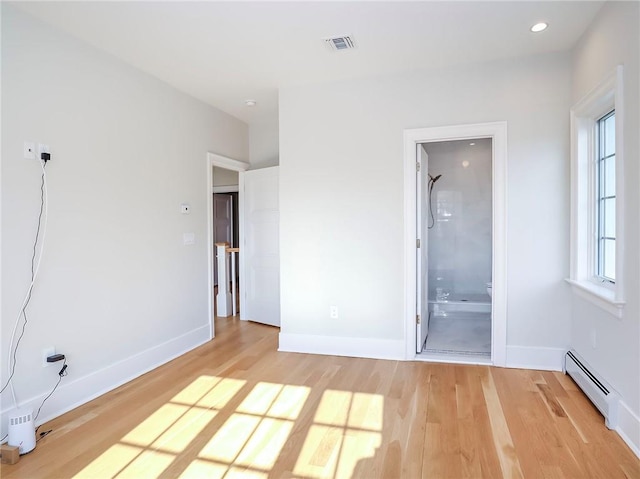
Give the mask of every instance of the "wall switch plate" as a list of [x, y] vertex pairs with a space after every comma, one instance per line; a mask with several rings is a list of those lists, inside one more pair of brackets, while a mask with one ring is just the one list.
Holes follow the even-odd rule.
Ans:
[[191, 245], [195, 244], [195, 234], [193, 233], [184, 233], [183, 236], [183, 245]]
[[24, 143], [23, 154], [25, 159], [34, 160], [36, 159], [36, 147], [35, 142], [28, 141], [24, 141]]
[[333, 319], [338, 319], [338, 307], [335, 305], [331, 305], [330, 308], [330, 318]]
[[51, 356], [55, 354], [56, 354], [55, 349], [55, 347], [51, 346], [43, 348], [42, 353], [42, 366], [44, 367], [48, 367], [53, 365], [57, 363], [51, 363], [47, 362], [47, 357]]

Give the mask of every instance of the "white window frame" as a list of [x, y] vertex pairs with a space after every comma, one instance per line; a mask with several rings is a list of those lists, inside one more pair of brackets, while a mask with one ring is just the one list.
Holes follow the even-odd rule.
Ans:
[[[615, 176], [614, 179], [614, 190], [613, 195], [609, 195], [604, 191], [607, 174], [605, 165], [607, 160], [611, 158], [606, 156], [605, 146], [610, 138], [606, 135], [605, 123], [615, 117], [615, 110], [612, 110], [597, 120], [597, 154], [595, 160], [595, 165], [597, 187], [596, 202], [597, 202], [596, 215], [597, 242], [596, 253], [596, 275], [599, 280], [611, 284], [615, 283], [615, 263], [614, 266], [614, 278], [610, 278], [606, 276], [606, 268], [609, 263], [604, 246], [606, 241], [612, 240], [616, 243], [615, 230], [612, 237], [606, 237], [606, 226], [609, 220], [605, 205], [608, 200], [612, 199], [617, 202], [615, 191]], [[615, 141], [615, 129], [614, 132], [614, 151], [612, 154], [614, 166], [616, 162]], [[614, 211], [613, 220], [615, 225], [615, 209]]]
[[[623, 102], [623, 66], [618, 66], [604, 81], [571, 109], [571, 258], [569, 282], [577, 294], [618, 318], [622, 317], [625, 303], [624, 298], [624, 204], [623, 137], [624, 125]], [[616, 276], [615, 283], [601, 281], [597, 274], [597, 189], [596, 180], [597, 132], [598, 120], [614, 109], [616, 116], [615, 143], [616, 147], [616, 256], [615, 262]]]

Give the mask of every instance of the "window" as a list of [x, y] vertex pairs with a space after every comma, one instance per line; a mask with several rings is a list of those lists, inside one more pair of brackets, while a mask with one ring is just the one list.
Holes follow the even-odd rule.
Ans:
[[615, 243], [616, 239], [615, 222], [616, 200], [615, 163], [615, 111], [612, 111], [597, 121], [597, 134], [598, 152], [596, 164], [597, 204], [597, 224], [596, 275], [600, 280], [615, 283], [616, 272], [615, 267]]
[[623, 288], [623, 254], [624, 226], [622, 222], [624, 202], [622, 149], [623, 141], [622, 66], [619, 66], [606, 80], [571, 109], [571, 150], [572, 156], [571, 179], [571, 262], [569, 282], [577, 294], [617, 317], [622, 317], [624, 305]]

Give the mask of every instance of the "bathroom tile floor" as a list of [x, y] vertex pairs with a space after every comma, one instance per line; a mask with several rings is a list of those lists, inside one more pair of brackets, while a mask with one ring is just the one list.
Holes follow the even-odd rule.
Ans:
[[429, 325], [429, 332], [423, 353], [460, 354], [479, 356], [491, 356], [491, 313], [474, 313], [456, 312], [444, 317], [431, 315]]

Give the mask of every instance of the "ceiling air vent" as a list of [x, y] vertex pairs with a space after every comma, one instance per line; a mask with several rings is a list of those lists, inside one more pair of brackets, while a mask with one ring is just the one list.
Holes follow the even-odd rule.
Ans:
[[326, 45], [333, 51], [339, 51], [351, 49], [355, 48], [355, 44], [353, 39], [349, 36], [339, 36], [341, 37], [325, 38], [324, 40]]

